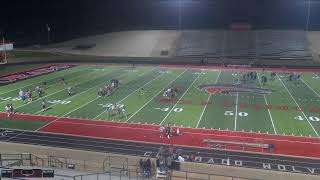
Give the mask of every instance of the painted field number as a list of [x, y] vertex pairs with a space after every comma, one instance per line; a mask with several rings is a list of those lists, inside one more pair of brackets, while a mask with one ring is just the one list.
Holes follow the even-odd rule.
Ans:
[[[164, 112], [167, 112], [171, 109], [168, 107], [164, 107], [166, 108], [156, 108], [154, 109], [159, 109]], [[183, 110], [183, 108], [174, 108], [173, 111], [176, 112], [182, 112]]]
[[[320, 120], [320, 118], [319, 117], [311, 116], [308, 118], [310, 121], [319, 122]], [[297, 116], [293, 118], [300, 121], [302, 121], [305, 119], [301, 116]]]
[[[229, 116], [234, 116], [234, 112], [232, 111], [225, 111], [224, 115]], [[238, 115], [242, 117], [244, 117], [248, 116], [248, 113], [246, 112], [239, 112]]]

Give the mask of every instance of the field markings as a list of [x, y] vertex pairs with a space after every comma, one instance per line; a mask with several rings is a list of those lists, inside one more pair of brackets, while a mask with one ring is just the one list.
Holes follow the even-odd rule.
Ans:
[[[18, 109], [20, 108], [28, 105], [32, 103], [36, 102], [40, 100], [43, 100], [45, 98], [61, 92], [64, 91], [68, 90], [64, 87], [62, 89], [46, 95], [47, 96], [42, 96], [42, 97], [35, 100], [30, 103], [27, 103], [17, 107], [14, 109]], [[74, 87], [79, 85], [93, 80], [94, 79], [90, 79], [79, 83], [76, 83], [72, 86]], [[111, 71], [106, 74], [102, 76], [101, 75], [101, 79], [102, 77], [108, 75], [114, 71]], [[67, 100], [71, 98], [72, 97], [74, 96], [72, 96], [66, 99], [63, 100]], [[100, 79], [100, 76], [98, 76], [99, 77]], [[37, 113], [40, 111], [36, 112]], [[49, 107], [51, 107], [50, 105]]]
[[185, 70], [179, 75], [174, 79], [167, 84], [168, 85], [163, 88], [157, 93], [152, 97], [151, 97], [149, 101], [148, 101], [140, 108], [128, 118], [125, 122], [127, 122], [134, 116], [139, 112], [147, 105], [155, 98], [168, 86], [176, 80], [183, 74], [187, 71], [187, 69]]
[[[237, 124], [238, 112], [238, 106], [239, 92], [237, 92], [236, 98], [236, 102], [235, 115], [235, 119], [234, 130], [235, 132], [237, 128]], [[240, 75], [238, 70], [238, 75], [237, 76], [238, 80], [237, 81], [237, 86], [239, 84], [240, 80]]]
[[[298, 108], [301, 109], [300, 105], [299, 105], [289, 90], [283, 82], [281, 78], [280, 78], [278, 74], [277, 75], [277, 76], [282, 84], [285, 88], [291, 97], [294, 101]], [[304, 112], [305, 111], [301, 111], [301, 112], [306, 119], [309, 124], [316, 134], [318, 136], [319, 136], [318, 132], [317, 132], [307, 117]]]
[[[1, 95], [14, 91], [21, 89], [24, 89], [25, 87], [32, 86], [36, 84], [40, 84], [39, 82], [40, 82], [44, 81], [44, 80], [38, 80], [40, 81], [38, 82], [34, 82], [30, 83], [24, 86], [14, 89], [1, 93], [0, 94]], [[70, 74], [82, 71], [84, 71], [87, 69], [80, 69], [80, 70], [72, 72], [65, 74], [58, 75], [57, 77], [51, 78], [47, 80], [45, 80], [45, 81], [50, 81], [54, 79], [60, 78], [67, 75], [71, 75]], [[45, 76], [45, 75], [49, 75], [55, 72], [52, 72], [52, 73], [40, 75], [41, 76], [31, 77], [30, 79], [34, 78], [39, 77], [39, 78]], [[60, 70], [62, 71], [58, 71], [58, 72], [62, 72], [65, 70]], [[18, 83], [19, 81], [15, 82], [13, 83]], [[69, 69], [64, 69], [67, 70], [71, 70]], [[66, 73], [65, 71], [64, 73]], [[27, 78], [26, 80], [28, 80]]]
[[[98, 97], [78, 107], [59, 117], [53, 121], [37, 129], [36, 131], [40, 130], [42, 128], [46, 127], [55, 122], [63, 118], [69, 114], [70, 114], [75, 111], [93, 102], [98, 99], [99, 99]], [[142, 75], [147, 74], [145, 73], [150, 72], [157, 67], [156, 65], [156, 67], [151, 69], [150, 71], [145, 71], [147, 72], [142, 73]], [[121, 77], [129, 73], [124, 73], [119, 76], [120, 77]], [[94, 88], [100, 85], [102, 84], [100, 84], [98, 85], [97, 85], [91, 88]], [[88, 88], [87, 92], [89, 90]], [[139, 75], [138, 77], [140, 77]]]
[[302, 79], [304, 78], [300, 78], [303, 83], [307, 86], [308, 86], [308, 88], [314, 92], [319, 98], [320, 96], [311, 86], [310, 86]]
[[[132, 95], [142, 88], [146, 86], [152, 82], [159, 78], [163, 75], [165, 74], [160, 74], [158, 75], [154, 78], [145, 83], [144, 85], [139, 87], [131, 93], [116, 103], [118, 103], [118, 104], [125, 100], [126, 99], [130, 96]], [[100, 115], [104, 114], [107, 110], [104, 110], [104, 111], [92, 119], [97, 119]]]
[[[277, 134], [277, 133], [274, 123], [271, 113], [269, 108], [267, 108], [270, 119], [273, 127], [274, 133]], [[258, 80], [261, 88], [262, 88], [261, 81], [260, 80], [259, 73], [257, 73]], [[263, 97], [264, 96], [265, 103], [268, 107], [269, 106], [265, 95], [264, 93]]]
[[[60, 116], [63, 117], [79, 109], [92, 102], [98, 99], [98, 97], [84, 104], [73, 110], [69, 112], [64, 115]], [[81, 92], [80, 94], [87, 92], [90, 90], [94, 89], [92, 88], [96, 88], [100, 86], [102, 86], [100, 85], [104, 83], [99, 83], [101, 84], [98, 84], [90, 88], [85, 91]], [[118, 78], [122, 77], [123, 76], [127, 75], [127, 73], [122, 73], [124, 74], [121, 74]], [[70, 98], [75, 97], [77, 95], [79, 94], [77, 94], [71, 97]], [[55, 104], [51, 106], [49, 107], [51, 107], [55, 105], [57, 105], [59, 104]], [[111, 73], [112, 72], [105, 74], [107, 75]], [[64, 100], [68, 100], [70, 99], [68, 98]], [[107, 79], [109, 79], [113, 78], [111, 77], [109, 78]]]
[[[204, 107], [199, 119], [197, 124], [196, 127], [197, 129], [201, 121], [205, 111], [206, 111], [207, 107], [209, 103], [209, 101], [212, 95], [212, 94], [211, 92], [206, 102], [205, 107]], [[216, 84], [218, 82], [221, 72], [220, 70], [219, 72], [215, 82]], [[215, 94], [214, 92], [213, 94]]]
[[161, 125], [167, 118], [175, 108], [181, 99], [184, 97], [191, 87], [193, 87], [193, 85], [201, 75], [201, 73], [197, 76], [198, 77], [193, 80], [193, 81], [186, 90], [183, 94], [171, 109], [163, 119], [160, 124]]
[[[42, 84], [38, 82], [37, 83], [33, 83], [25, 86], [23, 87], [8, 91], [4, 93], [2, 94], [4, 94], [15, 91], [19, 89], [22, 89], [28, 86], [31, 86], [37, 84]], [[52, 83], [54, 84], [51, 84], [45, 87], [45, 89], [47, 89], [51, 87], [56, 85], [56, 83]], [[10, 99], [3, 101], [0, 102], [0, 104], [5, 104], [7, 101], [11, 101], [12, 99], [11, 97]], [[48, 81], [52, 81], [51, 80], [63, 77], [63, 75], [59, 76], [58, 77], [49, 79]], [[73, 72], [69, 74], [65, 74], [65, 76], [69, 75], [73, 73], [78, 72], [78, 71], [74, 71], [76, 72]], [[30, 92], [35, 92], [36, 90], [32, 88], [32, 91]], [[78, 70], [80, 71], [82, 70]]]

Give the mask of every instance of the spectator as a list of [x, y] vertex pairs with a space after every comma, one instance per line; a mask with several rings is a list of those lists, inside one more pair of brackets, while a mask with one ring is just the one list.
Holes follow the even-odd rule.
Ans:
[[163, 138], [163, 136], [165, 132], [165, 128], [162, 124], [159, 129], [160, 133], [160, 138]]
[[178, 161], [180, 162], [184, 162], [186, 160], [181, 156], [182, 155], [178, 156]]

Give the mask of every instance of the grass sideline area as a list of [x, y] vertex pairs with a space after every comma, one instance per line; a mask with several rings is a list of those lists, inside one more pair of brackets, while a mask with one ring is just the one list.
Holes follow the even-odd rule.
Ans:
[[[186, 68], [167, 68], [156, 66], [138, 66], [134, 67], [123, 65], [101, 66], [82, 65], [76, 67], [36, 77], [6, 85], [0, 87], [0, 110], [4, 113], [6, 104], [13, 104], [16, 113], [46, 116], [65, 117], [96, 120], [148, 124], [170, 124], [175, 126], [238, 131], [311, 137], [318, 137], [320, 130], [320, 84], [319, 73], [301, 73], [301, 78], [297, 81], [287, 81], [291, 73], [277, 72], [274, 80], [270, 80], [270, 72], [257, 71], [257, 78], [244, 82], [242, 78], [247, 72], [256, 72], [252, 70], [247, 71], [214, 69], [209, 70]], [[208, 92], [199, 90], [199, 85], [210, 85], [212, 84], [227, 84], [236, 87], [236, 85], [244, 85], [248, 87], [261, 88], [272, 90], [270, 94], [261, 94], [249, 92], [239, 92], [223, 93], [218, 87], [219, 91], [209, 94]], [[1, 119], [0, 127], [34, 130], [50, 122], [34, 122], [30, 120], [26, 121], [8, 118], [9, 119]], [[104, 87], [112, 79], [120, 80], [120, 86], [108, 97], [98, 97], [97, 92], [100, 87]], [[106, 112], [107, 106], [116, 103], [124, 105], [127, 117], [114, 113], [110, 115]], [[28, 103], [23, 102], [17, 97], [20, 89], [33, 91], [33, 101]], [[166, 90], [173, 86], [177, 87], [178, 91], [177, 96], [171, 100], [167, 100], [163, 95]], [[44, 95], [40, 98], [36, 95], [35, 87], [47, 81]], [[48, 111], [42, 111], [41, 102], [45, 101], [48, 107]], [[269, 78], [264, 87], [261, 82], [262, 75]], [[73, 94], [69, 96], [66, 87], [72, 87]], [[61, 78], [65, 79], [67, 86], [62, 85]]]

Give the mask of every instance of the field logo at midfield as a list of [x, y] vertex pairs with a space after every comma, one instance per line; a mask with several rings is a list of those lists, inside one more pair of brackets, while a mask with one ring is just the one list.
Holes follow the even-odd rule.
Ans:
[[63, 70], [76, 66], [76, 65], [58, 64], [56, 65], [51, 65], [39, 68], [36, 68], [28, 70], [23, 72], [19, 72], [8, 75], [2, 76], [0, 78], [0, 85], [8, 84], [13, 83], [20, 80], [23, 80], [38, 76], [42, 75], [47, 74], [58, 71]]
[[215, 93], [219, 92], [224, 93], [251, 93], [263, 95], [270, 94], [272, 93], [272, 90], [263, 88], [247, 86], [248, 85], [236, 84], [205, 84], [207, 85], [202, 85], [198, 86], [199, 89], [203, 91], [205, 91], [209, 93]]

